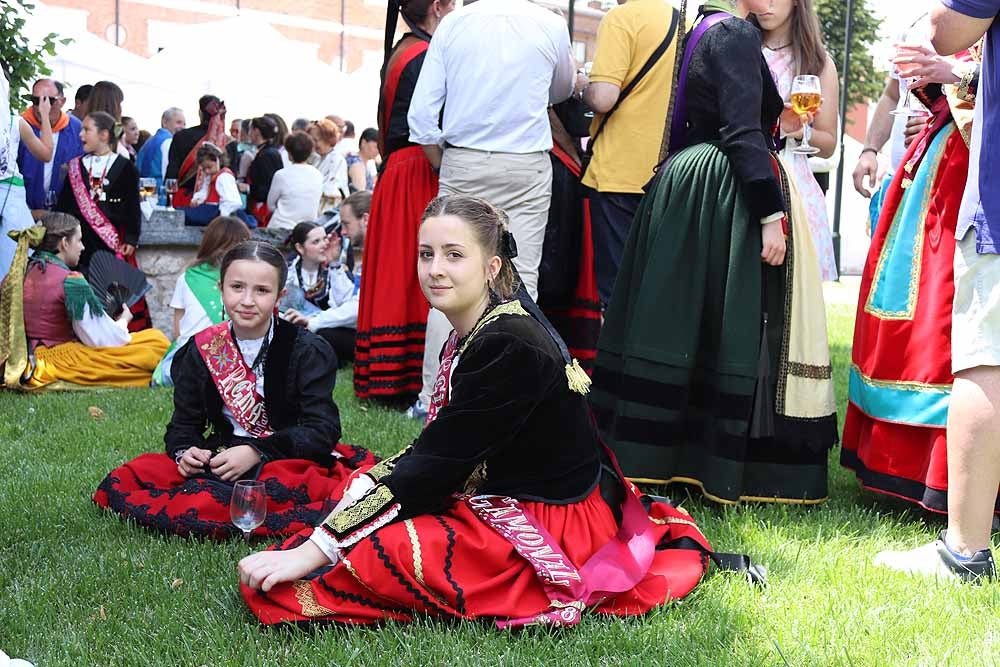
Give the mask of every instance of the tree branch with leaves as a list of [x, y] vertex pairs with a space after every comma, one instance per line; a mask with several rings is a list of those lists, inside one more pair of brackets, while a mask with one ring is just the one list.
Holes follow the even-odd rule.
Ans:
[[44, 36], [39, 44], [33, 45], [24, 33], [25, 24], [36, 6], [27, 0], [0, 0], [0, 47], [0, 62], [6, 71], [10, 82], [10, 101], [13, 108], [19, 108], [27, 99], [31, 84], [38, 78], [52, 73], [45, 63], [45, 56], [55, 56], [57, 44], [67, 45], [72, 41], [67, 38], [60, 39], [54, 32]]

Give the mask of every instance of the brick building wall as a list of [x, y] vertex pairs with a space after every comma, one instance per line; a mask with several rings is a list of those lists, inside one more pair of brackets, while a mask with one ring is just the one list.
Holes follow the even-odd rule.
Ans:
[[[376, 59], [380, 65], [387, 0], [119, 0], [119, 46], [141, 56], [151, 56], [164, 45], [157, 42], [157, 26], [161, 24], [185, 25], [220, 20], [241, 15], [263, 19], [290, 39], [317, 46], [319, 59], [331, 64], [342, 63], [342, 71], [352, 72]], [[87, 31], [115, 43], [115, 0], [45, 0], [48, 5], [87, 11]], [[574, 40], [585, 61], [592, 59], [601, 3], [595, 0], [586, 6], [578, 1]], [[564, 4], [557, 0], [540, 0], [539, 4], [554, 6]]]

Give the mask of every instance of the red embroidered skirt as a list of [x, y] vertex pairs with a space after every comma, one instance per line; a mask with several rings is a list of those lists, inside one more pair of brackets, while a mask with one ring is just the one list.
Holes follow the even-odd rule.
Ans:
[[[165, 454], [148, 453], [142, 455], [109, 473], [99, 486], [92, 499], [100, 507], [111, 510], [144, 526], [170, 533], [225, 539], [240, 532], [231, 523], [229, 505], [233, 486], [223, 482], [181, 476], [174, 461]], [[264, 482], [268, 498], [266, 522], [252, 533], [259, 537], [286, 536], [321, 522], [339, 501], [352, 473], [359, 467], [372, 465], [378, 460], [370, 452], [360, 447], [340, 443], [333, 450], [340, 455], [330, 468], [302, 459], [280, 460], [264, 464], [258, 479]]]
[[842, 441], [841, 464], [854, 471], [861, 485], [870, 490], [905, 499], [934, 512], [947, 513], [946, 415], [951, 385], [951, 325], [954, 290], [953, 269], [956, 224], [968, 168], [969, 152], [959, 131], [952, 124], [942, 129], [924, 156], [911, 184], [903, 189], [901, 168], [889, 187], [873, 236], [862, 279], [854, 334], [848, 408]]
[[409, 147], [393, 152], [374, 190], [363, 260], [354, 367], [354, 389], [358, 397], [390, 397], [416, 393], [421, 390], [424, 341], [429, 305], [420, 288], [416, 270], [419, 224], [426, 206], [438, 194], [438, 178], [420, 147]]
[[[418, 615], [472, 619], [489, 619], [533, 616], [549, 609], [550, 601], [530, 564], [516, 552], [509, 542], [475, 516], [466, 503], [460, 502], [440, 515], [424, 515], [385, 526], [355, 545], [340, 563], [316, 572], [308, 579], [280, 584], [267, 593], [241, 586], [241, 594], [251, 610], [263, 624], [309, 621], [328, 621], [351, 624], [373, 624], [384, 620], [409, 621]], [[691, 539], [708, 549], [708, 544], [689, 515], [665, 504], [655, 502], [650, 512], [659, 546], [651, 569], [639, 585], [596, 606], [596, 612], [623, 616], [641, 614], [671, 599], [683, 598], [695, 587], [707, 569], [708, 560], [701, 550], [691, 548]], [[521, 503], [539, 520], [578, 568], [619, 530], [611, 511], [597, 489], [583, 501], [565, 506], [532, 502]], [[307, 540], [312, 530], [308, 528], [275, 549], [291, 549]]]

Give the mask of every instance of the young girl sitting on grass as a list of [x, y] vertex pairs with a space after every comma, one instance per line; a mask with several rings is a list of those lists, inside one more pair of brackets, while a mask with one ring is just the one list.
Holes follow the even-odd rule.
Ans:
[[174, 411], [165, 436], [166, 454], [145, 454], [109, 473], [94, 495], [94, 502], [148, 527], [181, 534], [226, 537], [237, 531], [230, 523], [229, 504], [234, 482], [251, 478], [264, 482], [267, 496], [267, 518], [254, 534], [267, 536], [290, 534], [321, 519], [336, 504], [353, 469], [362, 463], [373, 464], [374, 458], [364, 449], [338, 444], [340, 425], [338, 410], [332, 399], [337, 369], [330, 347], [318, 336], [275, 317], [275, 307], [283, 291], [286, 267], [282, 255], [271, 244], [247, 241], [229, 250], [219, 266], [223, 304], [229, 319], [201, 331], [179, 349], [172, 364]]
[[324, 227], [312, 222], [300, 222], [292, 230], [292, 242], [296, 254], [289, 266], [286, 288], [288, 292], [282, 310], [282, 318], [306, 328], [325, 339], [334, 350], [340, 368], [353, 358], [358, 309], [358, 290], [354, 276], [339, 260], [340, 236], [329, 237]]
[[[22, 231], [19, 235], [36, 236], [36, 251], [25, 266], [27, 244], [21, 241], [8, 282], [23, 274], [23, 283], [6, 285], [4, 298], [12, 304], [0, 310], [10, 322], [4, 322], [4, 330], [11, 332], [8, 350], [0, 350], [0, 361], [6, 360], [4, 383], [8, 388], [24, 389], [93, 387], [97, 386], [148, 387], [153, 370], [170, 343], [161, 332], [152, 328], [130, 334], [127, 328], [133, 313], [126, 307], [117, 319], [112, 319], [82, 274], [74, 270], [84, 249], [80, 221], [66, 213], [49, 213], [41, 220], [42, 226]], [[20, 292], [14, 300], [13, 290]]]
[[644, 501], [621, 476], [613, 456], [600, 442], [584, 396], [590, 382], [528, 297], [518, 300], [511, 259], [516, 253], [504, 215], [483, 199], [447, 195], [430, 202], [419, 230], [418, 278], [427, 300], [446, 315], [454, 328], [445, 346], [426, 425], [418, 439], [396, 456], [357, 474], [340, 504], [315, 530], [308, 528], [276, 549], [243, 558], [239, 567], [243, 598], [263, 624], [317, 620], [359, 624], [412, 620], [416, 614], [466, 619], [499, 619], [502, 625], [575, 624], [586, 606], [605, 614], [632, 615], [689, 593], [706, 569], [708, 544], [689, 516], [664, 502]]
[[233, 217], [218, 216], [206, 227], [195, 259], [177, 281], [170, 305], [174, 312], [174, 341], [158, 365], [153, 376], [153, 384], [159, 386], [174, 386], [170, 374], [172, 361], [177, 350], [184, 346], [193, 335], [210, 326], [219, 324], [225, 317], [221, 294], [219, 266], [224, 255], [233, 247], [251, 238], [249, 230], [241, 220]]

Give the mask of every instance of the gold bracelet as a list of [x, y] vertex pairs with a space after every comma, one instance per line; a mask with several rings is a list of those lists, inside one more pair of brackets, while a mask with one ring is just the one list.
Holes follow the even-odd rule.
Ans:
[[978, 67], [974, 66], [968, 69], [962, 77], [961, 81], [958, 83], [956, 91], [958, 97], [964, 101], [972, 103], [975, 103], [976, 93], [970, 87], [978, 71]]

